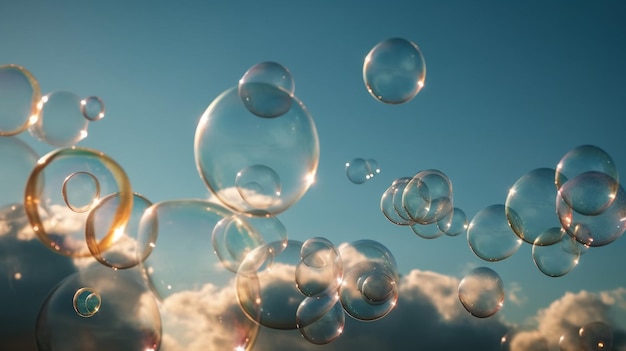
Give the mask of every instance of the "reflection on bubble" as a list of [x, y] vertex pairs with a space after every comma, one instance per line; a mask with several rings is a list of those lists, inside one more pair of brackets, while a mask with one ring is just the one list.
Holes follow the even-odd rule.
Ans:
[[459, 299], [466, 310], [475, 317], [482, 318], [490, 317], [499, 311], [503, 305], [504, 299], [504, 292], [502, 280], [496, 272], [487, 267], [478, 267], [469, 272], [459, 283], [458, 290]]
[[99, 293], [88, 287], [84, 287], [77, 290], [74, 295], [73, 302], [74, 309], [79, 316], [84, 317], [90, 317], [97, 313], [101, 305], [101, 298]]
[[403, 206], [410, 217], [414, 221], [421, 224], [429, 224], [437, 222], [448, 214], [453, 209], [452, 192], [452, 185], [447, 175], [440, 171], [433, 169], [421, 171], [414, 175], [410, 182], [406, 186], [402, 195], [402, 200]]
[[100, 194], [100, 185], [98, 180], [95, 176], [88, 172], [76, 172], [67, 176], [63, 182], [62, 187], [62, 192], [63, 198], [68, 208], [77, 213], [81, 213], [89, 211], [95, 203], [99, 200]]
[[568, 273], [578, 265], [580, 254], [579, 244], [573, 238], [568, 235], [558, 234], [555, 235], [555, 232], [562, 232], [562, 228], [554, 228], [537, 237], [537, 241], [542, 242], [544, 235], [550, 236], [560, 236], [560, 241], [549, 246], [541, 245], [533, 245], [532, 252], [532, 257], [535, 264], [540, 271], [546, 275], [552, 277], [559, 277]]
[[40, 116], [35, 123], [30, 126], [29, 131], [34, 137], [41, 141], [56, 147], [68, 147], [76, 144], [83, 139], [87, 137], [88, 120], [85, 119], [81, 111], [81, 100], [76, 94], [65, 91], [56, 91], [43, 96], [40, 101]]
[[[231, 88], [220, 95], [211, 103], [202, 116], [197, 126], [194, 145], [195, 158], [198, 171], [211, 192], [226, 206], [237, 212], [270, 214], [275, 215], [287, 209], [305, 193], [313, 182], [319, 159], [319, 142], [317, 132], [312, 118], [302, 103], [294, 97], [290, 109], [279, 118], [259, 118], [244, 107], [237, 93], [237, 88]], [[271, 194], [272, 201], [244, 199], [237, 189], [237, 174], [246, 168], [255, 165], [262, 165], [273, 170], [280, 182], [280, 195]], [[254, 207], [260, 203], [264, 208]], [[263, 190], [271, 192], [270, 187]]]
[[515, 253], [522, 244], [522, 240], [514, 233], [509, 225], [505, 211], [505, 206], [500, 204], [496, 204], [485, 208], [477, 213], [470, 222], [467, 232], [467, 237], [469, 245], [472, 251], [480, 258], [487, 261], [498, 261], [506, 259]]
[[244, 201], [252, 207], [258, 209], [265, 209], [270, 207], [280, 199], [281, 191], [281, 184], [279, 176], [272, 168], [262, 165], [252, 165], [243, 169], [236, 174], [235, 184], [238, 191]]
[[425, 62], [421, 52], [416, 44], [408, 40], [400, 38], [391, 38], [381, 42], [372, 48], [365, 58], [363, 66], [363, 77], [367, 90], [376, 99], [387, 104], [399, 104], [409, 101], [421, 90], [424, 85], [426, 71]]
[[317, 345], [327, 344], [335, 340], [342, 334], [345, 323], [345, 314], [337, 294], [325, 295], [305, 298], [300, 304], [296, 312], [297, 326], [299, 331], [306, 340]]
[[26, 182], [39, 157], [37, 153], [29, 146], [24, 142], [16, 137], [0, 137], [0, 195], [0, 209], [4, 212], [6, 211], [13, 212], [22, 207], [24, 196], [24, 190]]
[[80, 106], [81, 112], [86, 119], [90, 121], [97, 121], [105, 117], [105, 108], [104, 103], [100, 97], [94, 96], [89, 97], [85, 98], [80, 101]]
[[41, 93], [39, 83], [31, 73], [23, 67], [13, 64], [7, 65], [0, 65], [0, 136], [9, 136], [18, 134], [24, 131], [38, 119], [40, 110], [38, 104], [41, 98]]
[[296, 268], [295, 275], [295, 281], [298, 288], [305, 296], [316, 296], [324, 294], [329, 294], [337, 289], [343, 275], [343, 267], [340, 255], [337, 249], [331, 242], [324, 238], [316, 237], [305, 240], [301, 248], [300, 259], [301, 259]]
[[600, 321], [596, 321], [587, 324], [580, 328], [579, 333], [581, 345], [584, 351], [593, 351], [612, 350], [613, 336], [611, 327], [605, 323]]

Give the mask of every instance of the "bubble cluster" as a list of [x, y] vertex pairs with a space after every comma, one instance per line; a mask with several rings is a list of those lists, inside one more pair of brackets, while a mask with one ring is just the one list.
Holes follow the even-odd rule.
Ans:
[[380, 169], [375, 159], [369, 159], [355, 158], [350, 161], [346, 162], [345, 166], [346, 174], [348, 178], [352, 183], [357, 184], [361, 184], [373, 178], [380, 173]]

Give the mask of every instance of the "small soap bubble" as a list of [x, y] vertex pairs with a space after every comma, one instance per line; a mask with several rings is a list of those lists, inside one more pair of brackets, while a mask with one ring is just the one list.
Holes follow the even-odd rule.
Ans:
[[293, 78], [289, 70], [279, 63], [273, 62], [262, 62], [253, 66], [247, 71], [240, 80], [238, 86], [238, 93], [245, 107], [252, 113], [260, 117], [271, 118], [277, 117], [286, 113], [291, 107], [295, 87]]
[[412, 220], [421, 224], [429, 224], [434, 223], [445, 217], [453, 209], [452, 192], [452, 185], [447, 175], [438, 170], [433, 169], [429, 169], [418, 172], [405, 187], [402, 196], [403, 207], [409, 215]]
[[87, 120], [92, 121], [97, 121], [105, 117], [105, 108], [104, 103], [100, 97], [94, 96], [89, 97], [85, 98], [80, 101], [80, 108], [83, 115]]
[[[568, 273], [578, 265], [580, 256], [579, 245], [574, 238], [568, 235], [564, 235], [560, 234], [561, 240], [558, 242], [547, 246], [542, 244], [540, 245], [533, 245], [532, 250], [532, 257], [535, 264], [540, 271], [546, 275], [552, 277], [559, 277]], [[551, 236], [555, 236], [556, 232], [563, 232], [562, 228], [554, 228], [537, 237], [538, 243], [543, 241], [542, 236], [546, 235]]]
[[601, 321], [596, 321], [587, 324], [580, 328], [579, 333], [582, 350], [587, 351], [596, 351], [611, 350], [613, 342], [613, 335], [611, 327], [607, 324]]
[[381, 42], [372, 48], [365, 58], [363, 66], [363, 79], [369, 93], [376, 99], [384, 103], [393, 104], [399, 104], [409, 101], [417, 95], [424, 85], [426, 70], [424, 58], [420, 50], [416, 44], [403, 38], [391, 38]]
[[345, 323], [345, 313], [339, 300], [338, 295], [335, 293], [331, 294], [305, 298], [300, 304], [296, 312], [297, 327], [304, 338], [311, 343], [318, 345], [327, 344], [335, 340], [342, 334]]
[[18, 134], [24, 131], [31, 125], [36, 122], [39, 117], [40, 108], [38, 105], [41, 99], [41, 90], [38, 82], [32, 74], [23, 67], [13, 64], [7, 65], [0, 65], [0, 136], [9, 136]]
[[478, 267], [469, 272], [461, 281], [458, 287], [458, 293], [459, 299], [465, 309], [474, 316], [480, 318], [486, 318], [491, 316], [498, 312], [503, 305], [504, 299], [504, 290], [502, 281], [499, 275], [494, 271], [487, 267]]
[[436, 222], [434, 223], [426, 224], [414, 223], [409, 226], [415, 234], [422, 238], [427, 239], [435, 239], [445, 234], [439, 227], [438, 223]]
[[471, 220], [467, 230], [467, 237], [469, 245], [472, 251], [480, 258], [487, 261], [498, 261], [506, 259], [515, 253], [522, 244], [522, 240], [514, 233], [509, 225], [505, 211], [505, 206], [500, 204], [496, 204], [487, 207], [477, 213]]
[[35, 123], [30, 126], [29, 131], [34, 137], [41, 141], [56, 147], [67, 147], [75, 145], [80, 141], [87, 137], [88, 121], [83, 115], [81, 111], [81, 100], [76, 94], [65, 91], [55, 91], [42, 97], [40, 101], [40, 116]]
[[77, 213], [81, 213], [89, 211], [92, 207], [100, 199], [100, 185], [98, 180], [95, 176], [88, 172], [74, 172], [66, 177], [62, 185], [62, 190], [63, 198], [68, 208]]
[[360, 158], [355, 158], [345, 164], [345, 168], [347, 176], [350, 181], [355, 184], [362, 184], [371, 179], [372, 175], [368, 162], [364, 159]]
[[84, 317], [91, 317], [97, 313], [101, 305], [101, 298], [98, 292], [92, 289], [87, 287], [83, 287], [76, 291], [74, 295], [73, 302], [74, 309], [79, 316]]
[[337, 249], [331, 242], [324, 238], [316, 237], [307, 240], [303, 243], [300, 254], [301, 260], [296, 267], [295, 278], [296, 284], [299, 290], [306, 296], [314, 296], [326, 294], [336, 290], [343, 276], [343, 268], [341, 258]]
[[466, 232], [469, 222], [466, 215], [464, 211], [456, 207], [454, 207], [452, 211], [447, 215], [438, 221], [437, 224], [438, 228], [445, 234], [449, 236], [457, 236]]
[[392, 185], [388, 187], [381, 197], [380, 206], [383, 215], [391, 222], [397, 225], [401, 225], [405, 226], [413, 223], [401, 204], [402, 194], [405, 186], [412, 179], [409, 177], [402, 178], [399, 178], [393, 181]]
[[281, 191], [281, 183], [278, 174], [270, 167], [263, 165], [253, 165], [244, 168], [236, 174], [235, 185], [239, 193], [244, 201], [254, 208], [263, 210], [272, 206], [280, 199]]

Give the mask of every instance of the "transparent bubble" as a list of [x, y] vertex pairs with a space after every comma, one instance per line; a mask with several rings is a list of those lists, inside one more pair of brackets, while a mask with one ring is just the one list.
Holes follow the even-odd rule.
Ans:
[[345, 314], [337, 294], [325, 295], [305, 298], [300, 304], [296, 312], [297, 326], [299, 331], [306, 340], [314, 344], [320, 345], [329, 343], [335, 340], [342, 334], [345, 323]]
[[426, 224], [415, 223], [410, 225], [410, 227], [415, 234], [422, 238], [427, 239], [434, 239], [444, 235], [444, 233], [439, 227], [437, 222], [434, 223]]
[[381, 197], [380, 205], [382, 213], [391, 222], [397, 225], [408, 225], [413, 223], [408, 214], [402, 205], [402, 193], [406, 185], [412, 179], [409, 177], [402, 177], [404, 178], [399, 178], [393, 181], [392, 185], [388, 187]]
[[369, 172], [370, 178], [369, 176], [370, 179], [379, 174], [380, 174], [381, 171], [379, 167], [378, 162], [374, 159], [367, 159], [366, 161]]
[[42, 306], [36, 324], [36, 337], [38, 349], [42, 351], [123, 350], [158, 350], [161, 343], [161, 319], [156, 301], [142, 283], [137, 271], [115, 271], [100, 265], [95, 265], [66, 277], [49, 295]]
[[0, 65], [0, 136], [7, 136], [19, 134], [25, 130], [38, 119], [40, 110], [38, 104], [41, 99], [41, 93], [39, 84], [35, 77], [27, 70], [23, 67], [13, 64], [7, 65]]
[[363, 239], [348, 243], [341, 244], [338, 248], [341, 256], [344, 272], [365, 261], [378, 262], [385, 266], [386, 270], [390, 271], [392, 275], [397, 276], [397, 264], [395, 258], [389, 249], [382, 244], [376, 241], [367, 239]]
[[75, 257], [82, 257], [91, 256], [85, 237], [85, 228], [88, 212], [78, 213], [68, 207], [63, 195], [63, 185], [68, 177], [79, 172], [85, 172], [96, 178], [100, 188], [100, 196], [106, 196], [110, 194], [119, 193], [120, 200], [110, 225], [101, 229], [104, 233], [102, 239], [96, 244], [102, 252], [115, 243], [117, 228], [126, 224], [132, 211], [133, 195], [129, 179], [119, 164], [102, 152], [89, 149], [75, 147], [55, 150], [40, 158], [27, 180], [24, 198], [24, 207], [32, 228], [40, 240], [48, 247], [59, 254]]
[[91, 96], [81, 100], [80, 103], [81, 112], [86, 119], [90, 121], [97, 121], [105, 117], [105, 108], [104, 103], [100, 97], [95, 96]]
[[459, 299], [465, 309], [474, 316], [480, 318], [486, 318], [491, 316], [498, 312], [503, 305], [504, 299], [504, 292], [502, 280], [496, 272], [487, 267], [478, 267], [469, 272], [460, 282], [458, 288]]
[[[546, 275], [552, 277], [559, 277], [568, 273], [578, 265], [580, 256], [579, 244], [573, 238], [568, 235], [561, 235], [561, 241], [548, 246], [542, 245], [533, 245], [532, 252], [532, 257], [535, 264], [540, 271]], [[554, 236], [556, 231], [562, 231], [559, 227], [538, 236], [537, 241], [542, 242], [542, 235]]]
[[[555, 180], [556, 187], [566, 203], [576, 211], [585, 215], [593, 215], [598, 214], [605, 210], [612, 202], [618, 190], [619, 184], [619, 180], [617, 168], [613, 160], [607, 152], [596, 146], [592, 145], [581, 145], [571, 150], [564, 155], [558, 164], [556, 169]], [[566, 183], [587, 172], [591, 172], [597, 176], [591, 176], [588, 181], [580, 182], [578, 187], [573, 187], [564, 192], [562, 188]], [[598, 173], [604, 175], [604, 177], [598, 176]]]
[[600, 321], [596, 321], [587, 324], [580, 328], [579, 333], [581, 345], [584, 351], [591, 351], [612, 350], [613, 336], [611, 327], [605, 323]]
[[559, 351], [583, 351], [583, 349], [580, 338], [579, 333], [578, 335], [579, 328], [570, 328], [564, 331], [562, 335], [560, 336], [558, 344], [559, 346]]
[[288, 69], [276, 62], [262, 62], [251, 67], [243, 76], [240, 80], [238, 86], [238, 94], [246, 108], [252, 113], [260, 117], [271, 118], [277, 117], [282, 115], [289, 111], [293, 102], [292, 98], [294, 94], [295, 86], [292, 76]]
[[336, 291], [343, 275], [343, 267], [340, 255], [337, 249], [331, 242], [324, 238], [314, 237], [305, 241], [302, 246], [300, 256], [301, 260], [296, 267], [295, 276], [295, 281], [298, 288], [305, 296], [314, 296], [328, 294], [332, 291]]
[[281, 193], [281, 184], [279, 176], [272, 168], [262, 165], [252, 165], [243, 169], [236, 174], [235, 185], [242, 199], [250, 206], [257, 209], [265, 209], [270, 207], [279, 201]]
[[130, 217], [126, 223], [115, 228], [111, 246], [102, 251], [97, 243], [101, 242], [106, 235], [102, 228], [111, 228], [111, 224], [116, 222], [116, 209], [120, 206], [121, 200], [119, 193], [109, 195], [101, 200], [90, 212], [87, 218], [85, 235], [88, 247], [93, 257], [101, 263], [109, 267], [116, 269], [126, 269], [137, 265], [146, 258], [145, 253], [140, 254], [138, 238], [139, 232], [139, 223], [143, 214], [152, 204], [148, 199], [137, 193], [133, 194], [132, 208]]
[[437, 223], [438, 228], [445, 234], [449, 236], [457, 236], [466, 232], [469, 222], [466, 215], [464, 211], [456, 207], [454, 207], [450, 213], [442, 218]]
[[562, 227], [579, 242], [587, 246], [594, 247], [607, 245], [618, 239], [626, 229], [626, 201], [626, 191], [620, 186], [614, 200], [609, 207], [597, 215], [588, 216], [575, 211], [569, 206], [565, 202], [561, 195], [570, 186], [576, 186], [576, 183], [567, 181], [562, 187], [562, 191], [557, 194], [557, 211]]
[[350, 181], [355, 184], [360, 184], [364, 183], [372, 177], [370, 168], [367, 161], [361, 158], [355, 158], [345, 164], [345, 168], [347, 176]]
[[515, 253], [522, 244], [522, 240], [514, 233], [509, 225], [505, 211], [505, 206], [500, 204], [496, 204], [487, 207], [477, 213], [470, 222], [467, 231], [467, 237], [469, 245], [472, 251], [480, 258], [487, 261], [498, 261], [506, 259]]
[[[240, 271], [237, 275], [237, 297], [242, 309], [251, 319], [268, 328], [288, 330], [297, 328], [296, 313], [299, 306], [306, 297], [297, 287], [294, 280], [296, 267], [300, 261], [300, 253], [303, 242], [290, 240], [283, 249], [283, 242], [275, 242], [266, 244], [256, 249], [244, 259], [240, 266]], [[267, 266], [262, 262], [271, 259], [271, 269], [266, 269]], [[256, 272], [257, 267], [263, 267]]]
[[31, 135], [41, 141], [56, 147], [67, 147], [75, 145], [80, 141], [87, 137], [88, 121], [83, 115], [81, 111], [81, 100], [76, 94], [65, 91], [57, 91], [48, 94], [42, 97], [39, 104], [40, 108], [40, 116], [35, 123], [30, 126], [29, 131]]
[[88, 172], [76, 172], [67, 176], [62, 185], [62, 192], [63, 198], [68, 208], [77, 213], [81, 213], [89, 211], [92, 207], [100, 198], [100, 185], [98, 180], [95, 176]]
[[73, 303], [74, 309], [79, 316], [84, 317], [90, 317], [96, 314], [99, 309], [101, 305], [101, 299], [100, 294], [96, 291], [88, 287], [84, 287], [77, 290], [75, 294], [73, 299]]
[[402, 202], [404, 208], [412, 220], [421, 224], [428, 224], [437, 222], [448, 214], [453, 209], [452, 194], [452, 185], [448, 177], [442, 172], [438, 170], [431, 169], [421, 171], [414, 175], [410, 182], [406, 186], [402, 195]]
[[542, 241], [537, 241], [537, 238], [550, 228], [556, 227], [560, 227], [559, 217], [556, 213], [556, 196], [557, 192], [554, 185], [555, 173], [555, 169], [545, 168], [540, 168], [531, 171], [520, 177], [509, 190], [505, 204], [506, 215], [513, 232], [519, 237], [526, 242], [535, 245], [550, 245], [561, 239], [560, 238], [546, 235], [542, 236]]
[[[239, 100], [236, 88], [231, 88], [223, 93], [212, 102], [201, 117], [196, 131], [194, 149], [197, 168], [203, 180], [210, 190], [226, 206], [237, 212], [270, 214], [275, 215], [290, 207], [305, 193], [313, 182], [319, 159], [319, 140], [313, 120], [302, 103], [294, 97], [291, 107], [281, 118], [259, 118], [248, 111]], [[260, 164], [273, 170], [280, 180], [280, 196], [272, 196], [271, 205], [265, 208], [268, 202], [259, 200], [263, 208], [257, 208], [249, 203], [257, 201], [246, 201], [237, 189], [236, 181], [238, 173], [247, 167]]]
[[237, 274], [240, 265], [247, 255], [256, 248], [270, 242], [278, 241], [286, 245], [288, 240], [286, 229], [280, 220], [276, 217], [271, 217], [249, 216], [242, 214], [235, 214], [231, 216], [225, 217], [218, 222], [212, 230], [212, 245], [215, 252], [226, 269]]
[[[35, 166], [39, 158], [38, 154], [29, 146], [24, 142], [16, 137], [0, 137], [0, 177], [0, 210], [5, 213], [14, 212], [23, 209], [22, 205], [24, 200], [24, 190], [26, 182], [32, 170]], [[23, 212], [21, 214], [15, 213], [17, 215], [26, 216]]]
[[424, 85], [426, 71], [425, 62], [421, 52], [416, 44], [408, 40], [400, 38], [391, 38], [381, 42], [372, 48], [365, 58], [363, 68], [363, 77], [367, 90], [376, 99], [387, 104], [399, 104], [409, 101], [417, 95]]

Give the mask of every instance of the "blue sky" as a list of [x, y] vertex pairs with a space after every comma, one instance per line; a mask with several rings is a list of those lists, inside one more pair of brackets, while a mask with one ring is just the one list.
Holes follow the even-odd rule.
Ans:
[[[14, 1], [0, 5], [0, 64], [16, 63], [25, 67], [38, 79], [43, 93], [66, 89], [83, 97], [94, 95], [101, 97], [107, 108], [105, 119], [89, 124], [89, 136], [78, 145], [99, 149], [120, 163], [130, 177], [133, 189], [154, 202], [209, 197], [194, 163], [193, 139], [198, 119], [213, 99], [236, 83], [250, 66], [263, 61], [278, 61], [290, 70], [295, 80], [295, 95], [305, 104], [315, 121], [320, 141], [320, 161], [316, 181], [301, 200], [279, 216], [291, 239], [301, 240], [320, 235], [337, 244], [365, 238], [380, 241], [392, 251], [404, 276], [416, 270], [459, 279], [471, 268], [486, 265], [500, 273], [508, 292], [514, 292], [520, 303], [506, 301], [496, 325], [521, 324], [567, 294], [585, 291], [597, 293], [626, 288], [626, 279], [619, 269], [626, 263], [624, 239], [586, 253], [574, 271], [561, 278], [547, 278], [535, 268], [526, 244], [511, 259], [491, 264], [473, 255], [464, 236], [424, 240], [386, 220], [379, 208], [380, 196], [395, 178], [410, 176], [424, 169], [438, 169], [447, 174], [453, 183], [454, 203], [471, 218], [484, 207], [504, 203], [508, 189], [523, 174], [540, 167], [554, 167], [566, 152], [581, 144], [595, 144], [611, 154], [621, 174], [626, 171], [626, 156], [623, 145], [626, 104], [626, 5], [618, 1], [591, 2], [407, 1], [322, 2], [308, 3], [280, 1], [202, 4], [191, 1], [84, 2]], [[400, 105], [386, 105], [373, 99], [363, 85], [362, 66], [365, 55], [377, 43], [393, 36], [414, 41], [423, 52], [427, 69], [425, 88], [412, 100]], [[356, 157], [377, 159], [382, 173], [362, 185], [350, 184], [345, 174], [344, 163]], [[25, 134], [19, 136], [41, 155], [53, 149]], [[258, 350], [263, 350], [269, 340], [261, 330]], [[620, 309], [615, 323], [626, 323], [625, 310]], [[347, 340], [343, 346], [332, 343], [322, 349], [350, 347]], [[380, 321], [382, 331], [394, 324]], [[306, 343], [295, 337], [293, 343]]]

